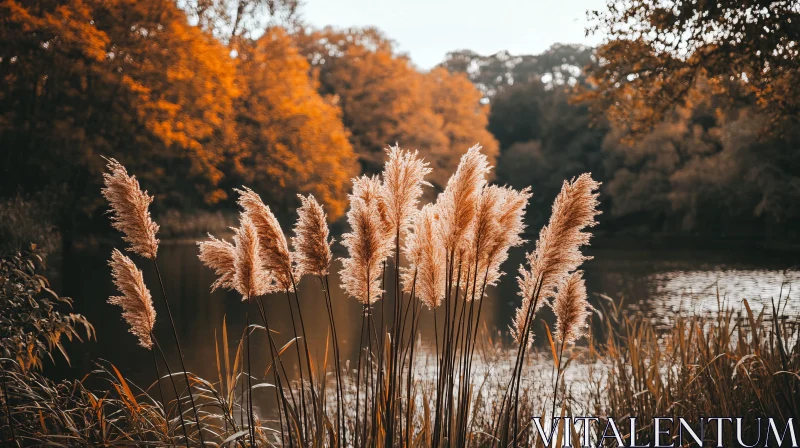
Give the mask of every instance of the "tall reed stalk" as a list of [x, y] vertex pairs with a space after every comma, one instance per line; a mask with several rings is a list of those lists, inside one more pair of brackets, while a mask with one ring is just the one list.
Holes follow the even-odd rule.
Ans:
[[150, 217], [149, 206], [153, 199], [146, 191], [142, 191], [135, 176], [129, 176], [124, 166], [113, 159], [106, 159], [108, 172], [103, 174], [104, 182], [102, 193], [111, 206], [112, 226], [124, 234], [123, 239], [130, 244], [128, 250], [152, 261], [156, 271], [161, 289], [163, 302], [166, 308], [172, 331], [178, 352], [182, 370], [191, 402], [201, 446], [205, 446], [202, 427], [194, 400], [192, 388], [184, 362], [184, 357], [180, 345], [177, 331], [156, 259], [159, 241], [156, 237], [159, 227]]

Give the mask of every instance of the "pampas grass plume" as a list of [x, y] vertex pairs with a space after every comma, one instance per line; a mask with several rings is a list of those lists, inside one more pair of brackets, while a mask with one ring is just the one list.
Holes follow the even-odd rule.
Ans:
[[232, 284], [245, 300], [270, 292], [271, 286], [271, 279], [268, 271], [263, 269], [263, 263], [260, 252], [259, 236], [255, 225], [247, 214], [240, 213], [240, 227], [235, 230], [234, 240], [235, 244], [234, 264], [235, 270]]
[[144, 282], [142, 273], [136, 266], [133, 261], [118, 250], [114, 248], [109, 264], [112, 270], [112, 278], [115, 285], [122, 294], [121, 296], [113, 296], [108, 299], [108, 303], [122, 307], [123, 311], [122, 315], [130, 327], [129, 331], [139, 339], [139, 345], [147, 349], [151, 349], [153, 345], [151, 334], [156, 318], [156, 314], [152, 301], [151, 295]]
[[568, 276], [559, 288], [553, 303], [552, 307], [557, 319], [556, 324], [556, 337], [565, 343], [571, 343], [584, 335], [591, 307], [588, 303], [586, 289], [582, 271], [576, 271]]
[[325, 214], [322, 207], [316, 200], [313, 195], [304, 196], [298, 195], [302, 204], [298, 211], [298, 219], [294, 228], [295, 235], [292, 240], [295, 268], [297, 272], [297, 279], [306, 274], [321, 276], [327, 275], [332, 258], [331, 247], [333, 240], [329, 238], [329, 231]]
[[[504, 273], [499, 269], [508, 256], [508, 250], [512, 247], [519, 246], [525, 241], [520, 237], [525, 228], [523, 221], [525, 209], [531, 194], [529, 188], [518, 191], [512, 188], [492, 185], [484, 188], [476, 204], [475, 222], [472, 229], [468, 234], [468, 240], [470, 245], [467, 257], [468, 266], [472, 269], [477, 269], [477, 281], [473, 283], [476, 289], [482, 289], [484, 283], [488, 286], [495, 286]], [[469, 299], [473, 298], [472, 292], [473, 280], [465, 282], [465, 297]], [[481, 299], [480, 294], [476, 291], [475, 299]]]
[[388, 158], [383, 173], [383, 193], [388, 211], [388, 216], [393, 232], [405, 231], [412, 217], [417, 210], [417, 204], [422, 192], [422, 186], [431, 184], [424, 181], [424, 177], [431, 172], [428, 164], [418, 157], [418, 150], [413, 152], [401, 149], [397, 145], [387, 148]]
[[149, 206], [153, 199], [146, 191], [142, 191], [135, 177], [128, 174], [124, 166], [112, 158], [107, 160], [107, 172], [103, 174], [105, 187], [101, 190], [102, 194], [110, 204], [112, 217], [112, 226], [124, 234], [123, 240], [130, 244], [128, 250], [150, 259], [155, 259], [157, 253], [159, 241], [156, 237], [159, 227], [152, 219], [149, 210]]
[[254, 225], [258, 235], [260, 257], [263, 264], [263, 268], [271, 272], [284, 290], [292, 290], [292, 262], [286, 239], [278, 221], [268, 206], [265, 205], [258, 194], [245, 186], [242, 190], [235, 190], [240, 196], [238, 202], [243, 209], [250, 222]]
[[462, 157], [456, 172], [450, 178], [445, 189], [437, 199], [437, 205], [440, 211], [439, 232], [444, 242], [445, 247], [448, 253], [465, 248], [464, 237], [470, 229], [474, 219], [478, 197], [486, 181], [485, 177], [491, 168], [485, 155], [480, 152], [481, 145], [474, 145]]
[[386, 204], [381, 194], [381, 183], [374, 177], [363, 176], [353, 180], [353, 192], [350, 196], [350, 208], [347, 213], [347, 219], [352, 231], [343, 235], [342, 243], [348, 250], [349, 257], [342, 260], [343, 267], [340, 271], [342, 289], [365, 305], [372, 304], [380, 298], [382, 291], [379, 281], [381, 264], [391, 253], [392, 244], [394, 240], [390, 229]]
[[214, 270], [218, 277], [212, 285], [212, 292], [219, 288], [235, 289], [234, 279], [236, 267], [235, 269], [236, 248], [230, 243], [226, 241], [218, 239], [209, 234], [209, 241], [198, 242], [199, 252], [198, 258], [208, 267]]
[[600, 213], [596, 208], [599, 204], [597, 190], [600, 184], [592, 179], [590, 173], [585, 173], [570, 182], [565, 182], [553, 205], [552, 212], [548, 225], [542, 228], [534, 251], [527, 255], [528, 269], [520, 265], [518, 281], [523, 304], [518, 309], [513, 323], [512, 332], [518, 343], [526, 330], [525, 325], [530, 308], [539, 287], [537, 309], [531, 311], [534, 315], [547, 298], [555, 297], [557, 287], [565, 282], [570, 273], [576, 269], [588, 258], [582, 254], [580, 247], [589, 243], [591, 233], [582, 231], [586, 228], [596, 225], [595, 217]]
[[436, 230], [436, 207], [431, 204], [427, 204], [415, 214], [412, 224], [412, 230], [406, 238], [404, 249], [404, 253], [409, 262], [409, 267], [402, 270], [402, 278], [404, 291], [410, 293], [413, 289], [417, 297], [426, 305], [432, 309], [440, 305], [443, 299], [445, 288], [445, 253], [444, 244], [439, 234]]

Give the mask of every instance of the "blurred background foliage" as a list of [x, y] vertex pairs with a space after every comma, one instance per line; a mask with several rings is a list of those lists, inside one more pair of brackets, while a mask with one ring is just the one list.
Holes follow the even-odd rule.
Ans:
[[796, 2], [663, 2], [658, 0], [609, 2], [607, 10], [590, 13], [595, 31], [608, 37], [599, 48], [557, 43], [540, 55], [480, 55], [468, 50], [454, 51], [434, 70], [420, 71], [379, 29], [317, 29], [304, 24], [296, 0], [120, 0], [102, 1], [3, 0], [0, 4], [0, 231], [13, 250], [33, 239], [11, 233], [41, 230], [41, 247], [61, 243], [65, 251], [96, 229], [107, 229], [98, 193], [104, 156], [119, 158], [155, 197], [155, 218], [164, 217], [166, 237], [194, 236], [225, 225], [235, 208], [229, 191], [242, 183], [254, 187], [284, 220], [297, 205], [296, 193], [312, 193], [324, 204], [332, 222], [343, 216], [351, 177], [378, 172], [388, 144], [418, 149], [435, 169], [431, 182], [438, 191], [466, 148], [479, 141], [497, 166], [494, 181], [520, 187], [532, 185], [535, 194], [528, 218], [533, 229], [543, 221], [562, 180], [589, 170], [603, 182], [603, 233], [649, 235], [660, 233], [796, 240], [800, 214], [799, 37], [800, 10]]

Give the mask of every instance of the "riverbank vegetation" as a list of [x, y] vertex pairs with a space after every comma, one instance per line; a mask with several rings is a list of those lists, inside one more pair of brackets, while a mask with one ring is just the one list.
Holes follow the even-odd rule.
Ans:
[[[583, 414], [601, 418], [589, 437], [600, 440], [604, 418], [683, 417], [691, 422], [712, 414], [745, 418], [748, 441], [759, 433], [752, 425], [760, 417], [772, 417], [781, 427], [798, 413], [800, 354], [797, 322], [783, 313], [784, 298], [755, 314], [745, 300], [740, 311], [720, 305], [716, 316], [679, 316], [665, 329], [641, 315], [628, 315], [612, 302], [603, 302], [597, 311], [589, 306], [580, 268], [597, 211], [597, 183], [587, 175], [565, 182], [518, 278], [520, 293], [518, 313], [511, 324], [512, 341], [492, 340], [479, 325], [484, 295], [502, 276], [501, 265], [509, 248], [527, 244], [520, 239], [529, 192], [487, 185], [488, 161], [476, 146], [468, 151], [435, 202], [418, 207], [429, 168], [416, 154], [393, 147], [382, 176], [355, 178], [347, 217], [352, 229], [341, 242], [349, 251], [338, 274], [348, 295], [361, 303], [361, 345], [357, 360], [341, 358], [327, 279], [332, 258], [325, 211], [313, 196], [303, 198], [291, 246], [271, 211], [251, 189], [238, 190], [242, 209], [232, 242], [211, 237], [199, 244], [199, 257], [220, 276], [212, 287], [238, 290], [253, 313], [240, 333], [231, 334], [224, 321], [207, 344], [216, 353], [218, 378], [202, 379], [186, 371], [178, 348], [178, 362], [166, 358], [161, 344], [179, 344], [179, 340], [155, 340], [154, 325], [175, 326], [163, 288], [155, 288], [155, 295], [166, 303], [167, 317], [156, 317], [151, 293], [136, 262], [115, 248], [109, 263], [120, 296], [108, 300], [119, 307], [140, 347], [153, 353], [152, 384], [141, 387], [126, 381], [125, 373], [102, 361], [81, 380], [56, 383], [38, 373], [42, 360], [57, 348], [65, 355], [62, 338], [92, 338], [92, 326], [80, 316], [60, 312], [39, 272], [41, 260], [31, 253], [3, 259], [4, 320], [14, 332], [3, 336], [3, 438], [12, 444], [115, 445], [129, 443], [198, 446], [528, 446], [541, 443], [532, 426], [533, 418]], [[103, 192], [110, 205], [112, 222], [138, 260], [158, 265], [159, 227], [148, 212], [152, 199], [122, 165], [110, 159]], [[305, 274], [319, 277], [319, 300], [330, 310], [326, 348], [309, 348], [296, 283]], [[272, 333], [263, 300], [288, 300], [294, 334], [280, 335]], [[438, 313], [435, 347], [424, 350], [416, 335], [421, 313]], [[557, 323], [543, 335], [531, 334], [532, 321], [543, 306], [551, 307]], [[274, 398], [274, 407], [253, 409], [254, 392]], [[252, 356], [269, 359], [265, 373], [250, 370]], [[646, 443], [653, 429], [645, 423], [637, 427], [637, 443]], [[546, 337], [551, 350], [532, 350], [532, 337]], [[265, 338], [266, 353], [251, 351], [251, 338]], [[597, 331], [587, 329], [590, 312], [603, 316]], [[293, 351], [299, 362], [296, 373], [283, 360]], [[390, 309], [383, 305], [392, 289], [397, 298]], [[733, 433], [725, 432], [723, 439], [732, 443]], [[355, 317], [338, 325], [354, 325]], [[711, 429], [705, 439], [717, 440]]]

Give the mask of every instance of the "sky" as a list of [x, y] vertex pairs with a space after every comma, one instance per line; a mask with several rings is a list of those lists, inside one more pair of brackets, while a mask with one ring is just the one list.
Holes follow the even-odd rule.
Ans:
[[398, 50], [409, 55], [413, 63], [421, 69], [430, 69], [443, 60], [447, 52], [462, 49], [469, 49], [486, 56], [507, 49], [513, 54], [536, 54], [548, 49], [554, 42], [596, 45], [603, 39], [599, 35], [585, 37], [586, 10], [603, 10], [607, 0], [404, 0], [400, 1], [374, 0], [304, 0], [300, 13], [304, 21], [319, 27], [330, 25], [341, 28], [375, 26], [396, 42]]

